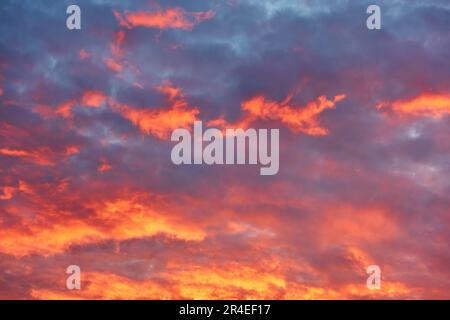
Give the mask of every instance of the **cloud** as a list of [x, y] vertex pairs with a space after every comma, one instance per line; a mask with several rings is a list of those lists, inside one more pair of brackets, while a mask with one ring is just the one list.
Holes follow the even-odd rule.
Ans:
[[244, 114], [241, 119], [234, 123], [228, 123], [222, 118], [212, 120], [208, 123], [211, 125], [218, 125], [222, 127], [230, 126], [231, 127], [248, 128], [250, 124], [259, 119], [266, 120], [278, 121], [290, 129], [295, 132], [300, 132], [308, 135], [317, 136], [328, 134], [328, 130], [320, 126], [318, 116], [324, 111], [328, 109], [334, 109], [337, 103], [345, 98], [344, 94], [339, 95], [330, 100], [323, 96], [318, 97], [315, 101], [310, 101], [304, 106], [292, 103], [292, 99], [295, 94], [291, 94], [283, 100], [279, 102], [271, 100], [262, 95], [256, 96], [244, 101], [241, 105], [241, 109]]
[[[187, 224], [183, 221], [177, 221], [175, 209], [164, 209], [164, 204], [156, 195], [150, 203], [143, 202], [146, 195], [133, 195], [135, 196], [113, 199], [106, 201], [94, 202], [85, 204], [85, 208], [93, 213], [89, 219], [72, 218], [68, 217], [54, 220], [50, 223], [46, 223], [43, 216], [35, 221], [26, 222], [22, 228], [1, 230], [0, 235], [2, 242], [0, 246], [0, 252], [18, 256], [33, 254], [48, 255], [63, 252], [73, 245], [87, 244], [112, 239], [120, 240], [147, 237], [163, 233], [185, 240], [200, 240], [205, 237], [205, 232], [193, 224]], [[4, 200], [12, 199], [13, 193], [10, 188], [4, 194]], [[45, 216], [50, 216], [58, 212], [48, 212]]]
[[392, 111], [400, 115], [423, 116], [427, 117], [440, 118], [450, 113], [450, 94], [443, 94], [423, 93], [411, 99], [402, 99], [398, 100], [388, 103], [382, 103], [378, 105], [378, 109], [391, 108]]
[[34, 108], [34, 112], [35, 111], [46, 117], [50, 117], [54, 115], [60, 116], [64, 118], [72, 118], [72, 109], [78, 105], [86, 107], [99, 108], [102, 104], [106, 102], [106, 95], [102, 92], [98, 90], [88, 90], [90, 89], [84, 91], [80, 98], [81, 99], [73, 99], [65, 102], [57, 106], [54, 110], [51, 106], [39, 105]]
[[162, 29], [175, 29], [192, 30], [194, 26], [203, 21], [211, 19], [215, 16], [215, 12], [211, 10], [203, 12], [186, 12], [182, 7], [175, 7], [173, 8], [162, 9], [160, 8], [155, 11], [136, 11], [134, 12], [126, 11], [122, 14], [117, 11], [113, 11], [115, 16], [119, 22], [119, 25], [129, 28], [129, 29], [137, 27], [155, 28]]
[[97, 108], [101, 106], [106, 100], [106, 95], [102, 92], [98, 90], [88, 90], [84, 92], [80, 102], [81, 105], [91, 107]]
[[114, 274], [96, 273], [83, 274], [83, 278], [88, 281], [82, 291], [75, 292], [66, 290], [62, 291], [43, 289], [32, 289], [31, 296], [36, 299], [54, 300], [59, 299], [71, 300], [76, 299], [91, 299], [89, 300], [100, 299], [114, 300], [121, 299], [149, 299], [153, 297], [155, 299], [176, 299], [178, 295], [170, 290], [163, 284], [153, 280], [143, 281], [134, 281]]
[[98, 171], [103, 172], [104, 172], [108, 171], [112, 169], [112, 167], [108, 162], [106, 159], [103, 159], [99, 162], [101, 162], [99, 166], [98, 167]]
[[123, 71], [124, 67], [124, 66], [115, 60], [111, 58], [108, 58], [104, 60], [104, 62], [109, 69], [115, 72], [119, 72]]
[[167, 108], [150, 109], [144, 108], [138, 108], [116, 102], [112, 102], [113, 109], [137, 126], [143, 133], [153, 135], [161, 139], [168, 139], [173, 130], [179, 128], [190, 128], [194, 121], [198, 120], [199, 109], [195, 107], [189, 108], [188, 103], [183, 96], [180, 89], [169, 85], [157, 86], [156, 90], [167, 95], [169, 104]]
[[1, 148], [0, 150], [0, 154], [3, 155], [7, 156], [24, 158], [33, 162], [43, 165], [51, 165], [52, 163], [52, 159], [51, 161], [50, 156], [48, 148], [41, 148], [37, 150], [9, 149], [11, 148]]

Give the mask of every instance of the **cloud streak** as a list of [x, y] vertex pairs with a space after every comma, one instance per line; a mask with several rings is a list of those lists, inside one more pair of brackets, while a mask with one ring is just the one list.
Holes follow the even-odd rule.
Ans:
[[180, 7], [175, 7], [164, 9], [159, 8], [155, 11], [136, 11], [134, 12], [126, 11], [122, 14], [116, 11], [113, 12], [119, 23], [119, 25], [130, 29], [132, 28], [139, 27], [163, 29], [175, 29], [192, 30], [194, 26], [200, 23], [200, 22], [212, 19], [215, 15], [214, 11], [210, 10], [203, 12], [188, 12]]

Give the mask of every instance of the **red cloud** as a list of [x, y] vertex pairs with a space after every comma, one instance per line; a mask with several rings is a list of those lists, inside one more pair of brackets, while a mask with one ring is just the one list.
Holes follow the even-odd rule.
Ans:
[[385, 108], [390, 108], [396, 113], [403, 115], [426, 116], [437, 118], [439, 118], [447, 114], [450, 114], [450, 94], [446, 93], [442, 94], [427, 93], [423, 93], [411, 99], [399, 100], [394, 101], [390, 103], [380, 103], [377, 107], [378, 109]]
[[99, 172], [103, 172], [111, 170], [112, 167], [106, 159], [101, 159], [99, 166], [98, 165], [97, 169]]
[[[18, 256], [22, 256], [32, 253], [37, 253], [43, 255], [49, 255], [65, 251], [73, 244], [87, 244], [112, 239], [121, 240], [146, 237], [162, 233], [169, 234], [174, 237], [190, 241], [198, 241], [204, 238], [206, 234], [201, 225], [189, 224], [177, 218], [182, 215], [184, 207], [168, 208], [167, 204], [172, 200], [162, 198], [156, 195], [132, 194], [128, 194], [122, 198], [94, 200], [90, 202], [85, 201], [83, 205], [93, 213], [89, 219], [81, 219], [73, 216], [63, 220], [57, 219], [58, 210], [52, 211], [54, 206], [47, 203], [48, 199], [37, 198], [36, 201], [45, 207], [47, 214], [43, 214], [38, 218], [16, 228], [0, 229], [0, 252]], [[17, 190], [28, 191], [19, 185], [19, 189], [15, 188], [4, 189], [0, 200], [9, 200]], [[17, 212], [17, 208], [12, 205], [7, 211]], [[56, 191], [63, 192], [65, 187], [64, 183]], [[99, 220], [105, 222], [99, 224]]]
[[119, 31], [114, 34], [114, 40], [111, 44], [111, 50], [112, 54], [116, 57], [121, 57], [123, 56], [123, 52], [121, 47], [125, 39], [125, 32], [123, 31]]
[[115, 72], [121, 72], [124, 68], [124, 66], [115, 60], [111, 58], [108, 58], [104, 60], [105, 65], [111, 70]]
[[98, 90], [88, 90], [90, 89], [84, 91], [80, 99], [75, 99], [69, 100], [57, 106], [55, 112], [52, 107], [44, 105], [40, 105], [36, 106], [33, 110], [38, 113], [45, 117], [50, 117], [56, 115], [62, 116], [64, 118], [70, 118], [72, 115], [72, 110], [75, 106], [79, 105], [87, 107], [97, 108], [101, 106], [106, 101], [107, 97], [104, 93]]
[[153, 12], [141, 11], [132, 12], [126, 11], [123, 15], [116, 11], [112, 11], [118, 20], [120, 25], [131, 29], [140, 26], [148, 28], [169, 29], [169, 28], [176, 29], [192, 30], [194, 26], [203, 21], [211, 19], [215, 16], [215, 12], [210, 10], [203, 12], [186, 12], [183, 8], [175, 7], [176, 8], [159, 9]]
[[331, 101], [324, 96], [320, 96], [314, 101], [310, 101], [304, 106], [293, 104], [291, 101], [295, 93], [290, 93], [283, 101], [279, 102], [271, 100], [262, 95], [256, 96], [245, 101], [241, 104], [241, 108], [244, 112], [243, 118], [234, 124], [227, 124], [223, 118], [216, 119], [209, 122], [209, 125], [215, 125], [223, 127], [230, 126], [245, 128], [249, 126], [254, 121], [259, 119], [266, 120], [279, 121], [295, 132], [301, 132], [306, 134], [315, 136], [328, 134], [328, 130], [320, 126], [318, 117], [325, 109], [334, 109], [337, 103], [347, 97], [343, 94], [335, 96]]
[[105, 94], [100, 91], [96, 90], [88, 90], [83, 93], [83, 95], [81, 99], [81, 105], [92, 107], [99, 107], [105, 102], [106, 98]]
[[161, 139], [167, 139], [173, 130], [182, 127], [190, 127], [194, 121], [198, 120], [199, 109], [195, 107], [193, 108], [188, 108], [188, 103], [183, 96], [180, 88], [173, 87], [169, 85], [155, 87], [156, 90], [168, 95], [169, 99], [169, 108], [148, 109], [142, 108], [138, 108], [128, 105], [111, 101], [113, 108], [139, 128], [143, 133], [153, 135]]
[[53, 163], [49, 156], [51, 156], [50, 151], [48, 148], [43, 148], [36, 150], [29, 151], [27, 150], [20, 149], [0, 148], [0, 154], [8, 156], [24, 158], [41, 165], [50, 165]]

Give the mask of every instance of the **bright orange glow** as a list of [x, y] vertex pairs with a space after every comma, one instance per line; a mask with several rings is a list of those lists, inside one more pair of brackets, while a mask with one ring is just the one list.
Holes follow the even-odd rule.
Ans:
[[16, 150], [4, 148], [0, 149], [0, 154], [11, 156], [19, 156], [17, 157], [29, 156], [30, 154], [29, 152], [22, 150]]
[[[0, 229], [0, 252], [18, 256], [22, 256], [32, 253], [37, 253], [43, 255], [49, 255], [64, 251], [74, 244], [88, 244], [110, 239], [121, 240], [152, 236], [162, 233], [168, 234], [177, 238], [193, 241], [197, 241], [205, 238], [205, 233], [201, 227], [177, 221], [175, 213], [163, 208], [164, 202], [156, 202], [158, 198], [154, 198], [152, 205], [142, 203], [132, 197], [126, 199], [118, 199], [99, 203], [85, 204], [96, 213], [90, 220], [82, 219], [70, 219], [59, 221], [55, 221], [50, 225], [45, 222], [45, 216], [28, 224], [24, 230], [18, 229]], [[94, 224], [93, 221], [103, 221], [105, 224]], [[13, 197], [10, 189], [6, 198]]]
[[164, 285], [158, 281], [158, 275], [153, 279], [137, 281], [114, 274], [91, 272], [83, 273], [82, 278], [84, 285], [81, 290], [68, 291], [64, 289], [64, 283], [60, 284], [62, 290], [33, 289], [32, 296], [37, 299], [177, 299], [215, 299], [219, 300], [230, 299], [303, 299], [307, 300], [318, 299], [349, 299], [357, 297], [376, 298], [383, 299], [397, 297], [409, 297], [414, 290], [399, 282], [384, 281], [382, 289], [374, 291], [368, 290], [365, 284], [355, 284], [345, 285], [339, 288], [326, 288], [308, 285], [297, 282], [289, 282], [275, 270], [263, 270], [253, 267], [231, 264], [227, 264], [219, 268], [208, 269], [199, 267], [177, 268], [170, 268], [166, 274], [159, 274], [169, 279], [170, 285]]
[[[69, 290], [54, 291], [42, 289], [33, 289], [31, 294], [36, 299], [69, 299], [73, 300], [78, 299], [130, 299], [176, 299], [178, 295], [169, 291], [166, 286], [155, 281], [134, 281], [114, 274], [100, 273], [84, 273], [83, 278], [87, 284], [82, 290], [68, 291]], [[61, 283], [63, 289], [65, 284]]]
[[199, 112], [198, 109], [185, 110], [173, 108], [168, 110], [162, 109], [157, 110], [139, 109], [123, 105], [118, 108], [120, 113], [134, 124], [139, 127], [142, 132], [153, 135], [161, 139], [167, 139], [173, 130], [179, 128], [189, 128], [196, 119]]
[[447, 114], [450, 114], [450, 94], [438, 94], [424, 93], [414, 98], [406, 100], [400, 100], [392, 102], [391, 104], [387, 103], [383, 103], [379, 104], [378, 108], [383, 108], [391, 105], [393, 111], [397, 113], [406, 115], [423, 116], [428, 116], [436, 118], [439, 118]]
[[304, 107], [289, 105], [290, 99], [281, 103], [278, 103], [267, 99], [263, 96], [258, 96], [246, 101], [242, 105], [242, 109], [248, 112], [250, 117], [268, 120], [278, 120], [285, 124], [295, 132], [302, 132], [311, 135], [324, 135], [328, 134], [328, 130], [321, 127], [318, 122], [317, 116], [325, 110], [335, 108], [336, 103], [344, 99], [346, 95], [340, 95], [329, 101], [325, 96], [321, 96], [315, 101], [311, 101]]

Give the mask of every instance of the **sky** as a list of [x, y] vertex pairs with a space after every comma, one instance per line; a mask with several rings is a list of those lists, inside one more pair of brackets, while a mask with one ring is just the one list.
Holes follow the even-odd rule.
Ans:
[[[108, 0], [50, 1], [46, 0], [0, 1], [0, 299], [450, 299], [450, 31], [450, 3], [445, 0], [346, 1], [278, 0], [118, 1]], [[211, 127], [276, 128], [280, 130], [279, 173], [263, 177], [255, 165], [176, 165], [171, 162], [171, 132], [178, 128], [191, 129], [195, 120]], [[81, 30], [67, 30], [66, 6], [77, 3], [81, 10]], [[366, 8], [372, 3], [381, 6], [381, 30], [368, 30]], [[74, 264], [81, 268], [81, 290], [68, 290], [66, 268]], [[377, 264], [381, 271], [381, 290], [368, 290], [366, 267]]]

